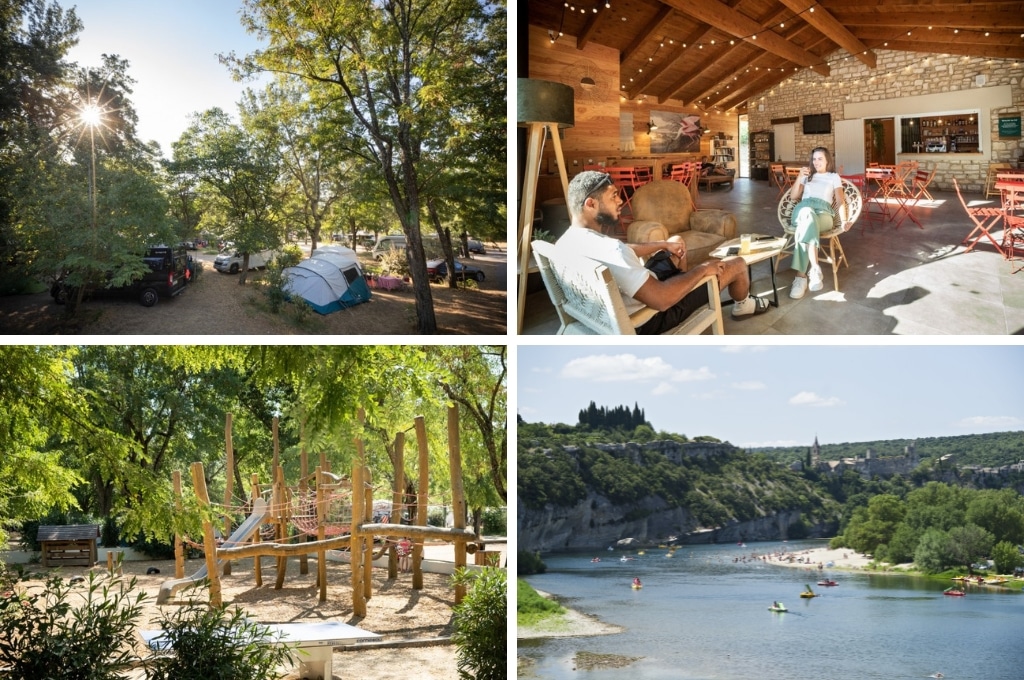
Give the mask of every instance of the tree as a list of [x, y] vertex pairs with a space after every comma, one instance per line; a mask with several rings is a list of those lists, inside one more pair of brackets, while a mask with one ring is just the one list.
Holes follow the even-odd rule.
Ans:
[[1024, 498], [1013, 489], [1004, 489], [1000, 490], [984, 490], [976, 492], [968, 504], [965, 517], [967, 522], [974, 524], [990, 532], [1000, 541], [1007, 541], [1017, 544], [1024, 543]]
[[949, 543], [949, 563], [964, 566], [970, 571], [971, 565], [987, 557], [995, 540], [991, 533], [973, 524], [967, 525], [950, 529], [948, 533]]
[[939, 573], [954, 563], [950, 559], [951, 548], [949, 536], [945, 531], [935, 528], [929, 528], [923, 533], [914, 553], [914, 562], [919, 568], [928, 573]]
[[232, 241], [244, 258], [238, 284], [245, 285], [250, 254], [279, 246], [283, 241], [279, 219], [283, 197], [278, 184], [279, 149], [267, 140], [261, 140], [233, 122], [223, 110], [214, 108], [194, 116], [189, 127], [173, 145], [174, 161], [171, 166], [172, 171], [196, 177], [203, 192], [203, 216], [200, 224], [219, 233], [227, 240]]
[[436, 138], [437, 125], [462, 109], [462, 101], [445, 100], [446, 84], [467, 56], [467, 47], [477, 41], [492, 16], [475, 0], [400, 0], [376, 4], [361, 0], [341, 0], [327, 8], [317, 4], [298, 4], [274, 0], [245, 0], [242, 20], [249, 30], [266, 38], [270, 47], [243, 59], [232, 57], [226, 59], [241, 73], [268, 71], [300, 76], [310, 88], [322, 92], [352, 117], [352, 123], [340, 141], [349, 152], [372, 163], [376, 173], [386, 190], [407, 238], [417, 311], [417, 331], [433, 334], [437, 329], [426, 265], [421, 224], [425, 203], [423, 192], [428, 177], [423, 166], [443, 148]]
[[1008, 541], [1001, 541], [992, 548], [991, 555], [997, 573], [1002, 574], [1013, 574], [1015, 569], [1024, 563], [1024, 558], [1015, 544]]

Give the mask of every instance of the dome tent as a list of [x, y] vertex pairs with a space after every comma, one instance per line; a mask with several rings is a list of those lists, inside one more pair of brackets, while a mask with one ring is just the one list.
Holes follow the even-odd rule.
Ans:
[[324, 246], [314, 251], [311, 257], [283, 270], [283, 289], [287, 294], [304, 298], [317, 313], [325, 314], [368, 301], [371, 294], [354, 251], [340, 246]]

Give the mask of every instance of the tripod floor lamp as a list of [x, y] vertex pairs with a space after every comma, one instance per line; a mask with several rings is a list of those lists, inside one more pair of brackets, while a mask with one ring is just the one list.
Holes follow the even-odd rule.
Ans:
[[522, 332], [534, 216], [537, 189], [545, 137], [550, 134], [557, 161], [563, 191], [568, 205], [568, 181], [558, 129], [574, 127], [574, 94], [571, 86], [549, 81], [519, 78], [517, 84], [517, 121], [519, 126], [527, 128], [526, 160], [524, 170], [518, 229], [519, 262], [518, 267], [518, 328]]

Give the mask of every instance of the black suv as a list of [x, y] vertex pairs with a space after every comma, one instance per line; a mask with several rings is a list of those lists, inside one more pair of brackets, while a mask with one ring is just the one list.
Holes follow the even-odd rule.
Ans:
[[[149, 307], [155, 305], [161, 296], [172, 297], [182, 292], [191, 278], [190, 258], [184, 245], [172, 246], [158, 245], [149, 247], [143, 259], [150, 269], [142, 277], [117, 287], [91, 286], [86, 289], [86, 295], [105, 293], [119, 294], [136, 297], [143, 306]], [[78, 292], [73, 287], [65, 285], [61, 276], [53, 285], [50, 292], [56, 304], [64, 304]]]

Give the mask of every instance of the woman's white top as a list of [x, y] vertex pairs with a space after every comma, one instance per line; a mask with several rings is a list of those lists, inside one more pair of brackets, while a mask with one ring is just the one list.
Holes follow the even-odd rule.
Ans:
[[831, 204], [833, 201], [835, 191], [841, 189], [842, 183], [840, 176], [836, 173], [832, 172], [816, 173], [809, 181], [805, 183], [802, 195], [802, 199], [811, 198], [819, 198]]

